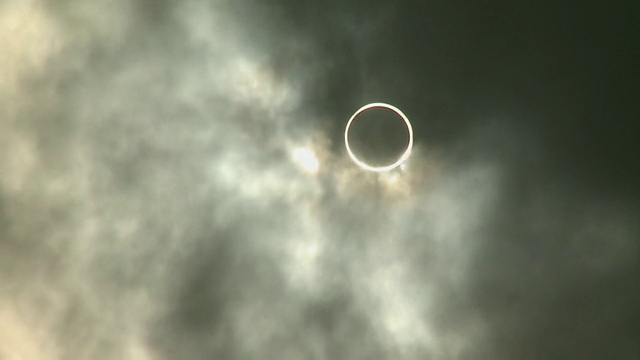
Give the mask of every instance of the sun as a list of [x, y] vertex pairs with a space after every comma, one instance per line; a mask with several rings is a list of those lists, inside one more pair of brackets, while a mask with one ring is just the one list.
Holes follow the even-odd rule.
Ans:
[[[394, 106], [386, 103], [377, 102], [368, 104], [362, 107], [355, 112], [349, 120], [346, 126], [344, 136], [347, 152], [352, 161], [361, 168], [368, 171], [377, 172], [387, 172], [392, 170], [404, 163], [410, 157], [413, 144], [413, 130], [410, 122], [406, 115], [401, 110]], [[372, 166], [359, 159], [353, 152], [349, 143], [348, 136], [351, 125], [356, 118], [365, 111], [374, 108], [382, 108], [390, 110], [397, 114], [404, 122], [409, 134], [409, 139], [407, 147], [403, 154], [392, 164], [381, 166]]]

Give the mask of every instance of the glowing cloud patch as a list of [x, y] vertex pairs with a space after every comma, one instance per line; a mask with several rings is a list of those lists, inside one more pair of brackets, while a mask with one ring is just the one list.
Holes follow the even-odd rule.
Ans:
[[293, 150], [292, 155], [293, 161], [297, 164], [300, 169], [309, 174], [314, 174], [318, 172], [319, 168], [319, 163], [317, 158], [312, 150], [308, 148], [304, 147], [298, 147]]

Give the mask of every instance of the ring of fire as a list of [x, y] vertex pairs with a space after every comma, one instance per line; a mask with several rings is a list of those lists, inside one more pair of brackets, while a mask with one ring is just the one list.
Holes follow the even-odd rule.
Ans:
[[[413, 132], [411, 124], [408, 118], [401, 110], [394, 106], [389, 104], [377, 102], [378, 103], [371, 103], [364, 106], [357, 110], [350, 118], [346, 126], [344, 135], [347, 152], [352, 161], [361, 168], [368, 171], [379, 172], [387, 172], [399, 166], [407, 160], [411, 153], [413, 145]], [[372, 166], [357, 158], [354, 154], [349, 144], [348, 136], [351, 125], [355, 118], [363, 112], [373, 108], [382, 108], [390, 110], [397, 114], [404, 122], [407, 128], [409, 136], [409, 139], [407, 147], [403, 154], [392, 164], [383, 166]]]

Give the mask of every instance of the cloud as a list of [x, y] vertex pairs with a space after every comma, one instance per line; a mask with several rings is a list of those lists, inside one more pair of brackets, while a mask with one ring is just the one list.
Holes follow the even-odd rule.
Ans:
[[[619, 198], [584, 192], [589, 186], [573, 188], [545, 162], [546, 150], [533, 125], [523, 124], [512, 110], [470, 115], [469, 126], [452, 123], [473, 109], [434, 111], [438, 104], [458, 101], [449, 87], [436, 83], [423, 99], [407, 93], [424, 89], [420, 79], [403, 76], [425, 64], [377, 55], [388, 31], [384, 21], [394, 21], [404, 9], [386, 4], [360, 12], [355, 3], [307, 9], [302, 5], [190, 0], [183, 2], [8, 2], [0, 8], [1, 39], [0, 96], [2, 104], [0, 142], [0, 355], [38, 359], [253, 359], [498, 359], [555, 357], [559, 354], [633, 356], [634, 341], [625, 319], [636, 317], [631, 274], [637, 270], [637, 207]], [[414, 152], [406, 164], [389, 174], [364, 173], [350, 162], [341, 143], [343, 126], [355, 109], [378, 96], [398, 100], [416, 129]], [[446, 117], [452, 122], [449, 133], [436, 124]], [[310, 9], [316, 16], [305, 22]]]

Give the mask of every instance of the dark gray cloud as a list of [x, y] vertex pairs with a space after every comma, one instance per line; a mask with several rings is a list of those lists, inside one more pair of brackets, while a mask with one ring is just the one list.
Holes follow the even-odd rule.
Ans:
[[[267, 5], [249, 1], [72, 1], [61, 3], [11, 0], [0, 6], [0, 249], [0, 356], [38, 359], [440, 359], [638, 358], [639, 292], [635, 283], [638, 273], [638, 167], [632, 130], [637, 113], [633, 95], [632, 22], [625, 9], [583, 9], [477, 2], [395, 3], [278, 1]], [[344, 125], [355, 109], [374, 100], [398, 105], [413, 120], [415, 150], [403, 168], [384, 174], [365, 173], [351, 163], [342, 147]], [[380, 131], [359, 149], [379, 145]]]

